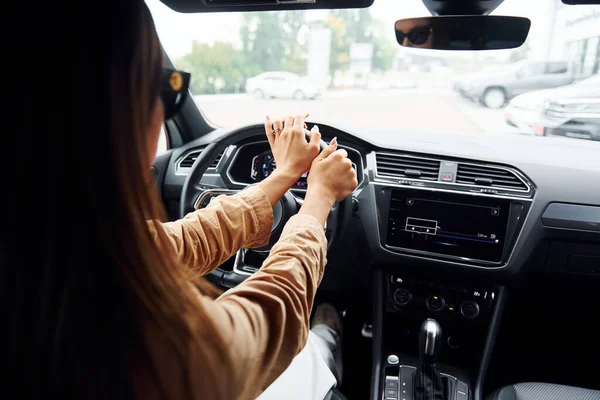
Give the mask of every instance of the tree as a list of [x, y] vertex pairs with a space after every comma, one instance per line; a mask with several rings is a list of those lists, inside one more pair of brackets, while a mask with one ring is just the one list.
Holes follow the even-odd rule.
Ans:
[[374, 46], [373, 63], [373, 70], [386, 71], [391, 69], [394, 60], [398, 51], [398, 46], [395, 40], [390, 40], [387, 34], [388, 30], [388, 26], [381, 21], [373, 20], [372, 25], [372, 42]]
[[229, 93], [239, 91], [243, 86], [248, 73], [248, 68], [242, 53], [234, 48], [230, 43], [216, 42], [212, 45], [195, 42], [192, 45], [192, 51], [180, 59], [177, 64], [188, 70], [192, 73], [191, 90], [195, 94]]
[[244, 23], [240, 30], [240, 36], [242, 43], [242, 49], [248, 63], [254, 68], [256, 73], [268, 71], [283, 70], [299, 73], [306, 72], [306, 51], [299, 41], [299, 34], [306, 25], [305, 11], [290, 11], [288, 12], [272, 12], [244, 14]]
[[396, 46], [389, 41], [382, 22], [373, 19], [368, 9], [350, 10], [345, 9], [343, 10], [331, 10], [326, 21], [326, 25], [332, 30], [332, 37], [330, 61], [330, 68], [333, 73], [348, 68], [350, 61], [349, 53], [351, 45], [355, 43], [369, 43], [373, 45], [374, 50], [372, 68], [378, 70], [385, 71], [390, 69], [397, 51]]
[[326, 21], [326, 25], [332, 32], [331, 38], [330, 55], [330, 60], [329, 64], [331, 73], [333, 74], [337, 71], [346, 69], [349, 64], [349, 44], [345, 35], [345, 25], [343, 17], [340, 15], [335, 15], [338, 13], [329, 13]]
[[306, 47], [300, 43], [300, 36], [303, 30], [306, 26], [306, 11], [288, 11], [281, 14], [283, 27], [285, 33], [285, 37], [284, 41], [286, 46], [287, 53], [285, 59], [283, 67], [286, 71], [302, 74], [306, 73], [307, 62], [306, 57]]

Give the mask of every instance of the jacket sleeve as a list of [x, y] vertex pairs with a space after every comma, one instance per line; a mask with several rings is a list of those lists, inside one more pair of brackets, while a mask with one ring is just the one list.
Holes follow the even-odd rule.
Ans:
[[306, 343], [310, 327], [309, 319], [316, 291], [322, 277], [326, 260], [326, 240], [323, 227], [313, 216], [295, 215], [287, 223], [278, 242], [272, 249], [260, 270], [237, 287], [227, 292], [215, 301], [200, 296], [208, 315], [215, 323], [228, 349], [226, 364], [228, 373], [227, 386], [219, 389], [229, 399], [254, 399], [284, 371]]
[[268, 243], [273, 222], [273, 211], [267, 196], [259, 186], [252, 186], [232, 196], [220, 196], [213, 199], [207, 207], [190, 213], [182, 219], [173, 222], [161, 223], [153, 221], [149, 223], [151, 232], [156, 236], [156, 230], [162, 229], [168, 238], [168, 243], [172, 245], [181, 264], [193, 269], [202, 275], [209, 273], [233, 255], [240, 248], [260, 247]]

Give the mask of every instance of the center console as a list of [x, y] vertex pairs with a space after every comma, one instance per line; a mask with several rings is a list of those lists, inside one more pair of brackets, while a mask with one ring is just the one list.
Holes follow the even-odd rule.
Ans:
[[389, 400], [465, 400], [474, 399], [475, 388], [479, 373], [485, 368], [485, 352], [489, 345], [491, 326], [494, 320], [498, 318], [501, 288], [492, 285], [480, 284], [458, 278], [442, 279], [438, 277], [401, 274], [379, 269], [374, 272], [374, 308], [373, 335], [374, 369], [372, 385], [374, 399]]
[[[450, 187], [442, 182], [419, 182], [406, 180], [393, 183], [377, 179], [374, 196], [377, 211], [378, 247], [389, 254], [401, 255], [388, 264], [374, 266], [373, 363], [372, 398], [384, 400], [463, 400], [480, 399], [482, 377], [485, 372], [503, 302], [502, 287], [489, 283], [482, 271], [504, 268], [509, 262], [531, 204], [534, 188], [520, 194], [458, 185]], [[455, 269], [454, 264], [480, 270], [478, 279], [465, 268]]]

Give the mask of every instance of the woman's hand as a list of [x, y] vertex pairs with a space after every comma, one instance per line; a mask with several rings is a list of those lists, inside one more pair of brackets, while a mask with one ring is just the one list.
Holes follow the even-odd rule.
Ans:
[[356, 172], [352, 167], [352, 163], [347, 157], [347, 151], [342, 149], [337, 150], [337, 140], [334, 138], [327, 147], [313, 161], [310, 168], [310, 173], [307, 180], [308, 188], [303, 205], [298, 213], [313, 215], [324, 225], [331, 208], [335, 202], [342, 201], [356, 189], [358, 183], [357, 180]]
[[304, 121], [308, 114], [292, 116], [286, 118], [272, 120], [267, 116], [265, 127], [266, 133], [279, 173], [285, 176], [290, 176], [294, 182], [304, 173], [308, 171], [312, 162], [319, 153], [319, 145], [321, 136], [316, 125], [312, 129], [310, 135], [310, 140], [308, 143], [304, 133], [305, 125]]

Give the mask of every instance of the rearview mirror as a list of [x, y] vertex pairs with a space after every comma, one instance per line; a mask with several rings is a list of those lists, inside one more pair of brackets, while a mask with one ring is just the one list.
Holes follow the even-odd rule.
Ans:
[[490, 50], [515, 48], [521, 46], [527, 38], [530, 26], [530, 20], [524, 17], [476, 15], [469, 16], [438, 16], [404, 19], [398, 20], [395, 24], [396, 37], [399, 44], [405, 47], [425, 48], [443, 50]]

